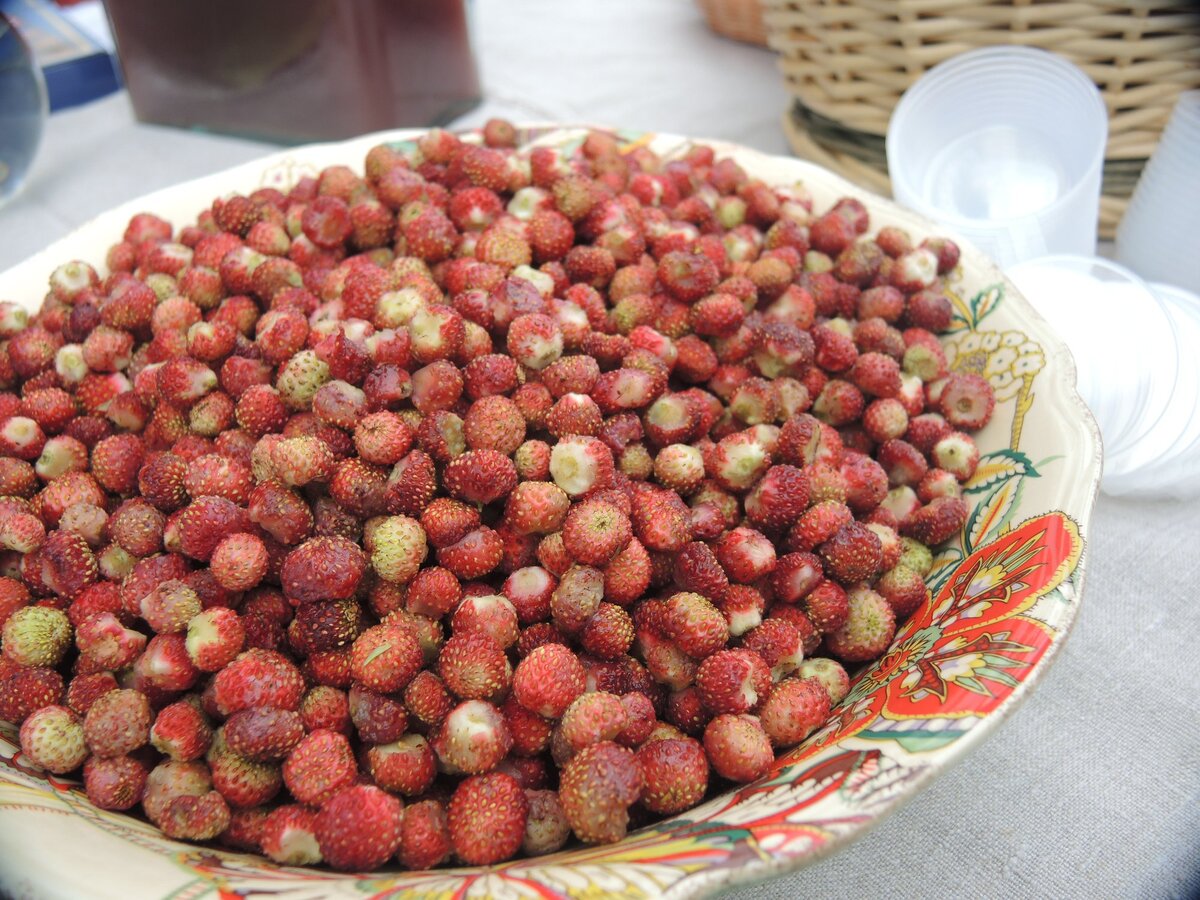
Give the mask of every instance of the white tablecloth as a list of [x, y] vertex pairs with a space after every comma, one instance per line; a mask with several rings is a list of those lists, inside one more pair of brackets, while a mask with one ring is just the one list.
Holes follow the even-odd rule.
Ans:
[[[730, 892], [740, 898], [848, 895], [867, 897], [1184, 897], [1200, 893], [1200, 682], [1193, 643], [1200, 633], [1195, 591], [1200, 580], [1200, 518], [1194, 505], [1101, 497], [1092, 523], [1083, 607], [1066, 648], [1024, 707], [974, 754], [872, 832], [835, 856], [786, 877]], [[487, 101], [457, 124], [478, 125], [493, 113], [526, 120], [584, 121], [734, 140], [770, 152], [788, 151], [778, 120], [788, 101], [770, 52], [713, 36], [689, 0], [478, 0], [474, 7], [476, 43]], [[51, 118], [38, 161], [24, 194], [0, 212], [0, 272], [108, 207], [150, 190], [245, 161], [272, 148], [264, 144], [137, 124], [124, 93]]]

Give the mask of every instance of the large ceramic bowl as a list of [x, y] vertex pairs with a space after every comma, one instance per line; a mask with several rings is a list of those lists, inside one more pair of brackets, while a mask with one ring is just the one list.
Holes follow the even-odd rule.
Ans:
[[[945, 344], [953, 369], [981, 372], [994, 387], [999, 402], [991, 423], [977, 436], [983, 458], [966, 491], [973, 509], [962, 534], [940, 550], [928, 579], [929, 599], [897, 633], [889, 653], [857, 674], [849, 694], [810, 738], [778, 760], [768, 776], [606, 846], [576, 846], [553, 855], [485, 868], [445, 868], [427, 872], [382, 871], [359, 877], [322, 870], [279, 867], [256, 856], [171, 841], [141, 819], [94, 809], [74, 782], [46, 777], [23, 762], [9, 730], [0, 736], [0, 893], [46, 897], [134, 898], [265, 897], [396, 897], [409, 892], [448, 897], [693, 896], [796, 869], [848, 843], [898, 807], [973, 748], [1021, 703], [1044, 674], [1065, 640], [1080, 604], [1086, 536], [1102, 464], [1096, 425], [1074, 389], [1074, 365], [1064, 345], [991, 262], [965, 245], [960, 267], [945, 280], [956, 314]], [[375, 143], [409, 141], [415, 132], [391, 132], [337, 144], [294, 149], [138, 199], [100, 217], [0, 277], [0, 298], [37, 306], [54, 266], [74, 257], [99, 265], [133, 213], [146, 209], [184, 224], [220, 194], [288, 183], [333, 162], [358, 166]], [[858, 196], [870, 210], [872, 230], [895, 224], [918, 238], [937, 232], [928, 222], [813, 165], [706, 141], [770, 184], [804, 182], [821, 210], [843, 195]], [[675, 135], [622, 135], [666, 155], [682, 152], [692, 141]], [[525, 137], [573, 148], [582, 131], [533, 129]]]

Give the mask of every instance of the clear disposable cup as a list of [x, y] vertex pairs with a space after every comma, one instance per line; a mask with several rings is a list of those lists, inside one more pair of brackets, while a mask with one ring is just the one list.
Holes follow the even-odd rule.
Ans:
[[1003, 266], [1054, 253], [1089, 255], [1095, 253], [1101, 179], [1107, 133], [1107, 112], [1099, 91], [1082, 70], [1054, 53], [1034, 48], [1002, 46], [969, 51], [933, 67], [904, 94], [892, 114], [886, 140], [888, 166], [895, 198], [977, 245]]
[[1180, 287], [1193, 292], [1200, 292], [1200, 254], [1196, 237], [1200, 232], [1200, 90], [1181, 93], [1167, 125], [1137, 184], [1116, 235], [1116, 257], [1146, 279]]
[[1177, 394], [1177, 383], [1180, 376], [1180, 353], [1175, 319], [1149, 286], [1128, 269], [1102, 258], [1061, 255], [1030, 260], [1009, 268], [1006, 273], [1031, 304], [1052, 324], [1071, 350], [1077, 367], [1077, 389], [1094, 414], [1104, 441], [1104, 483], [1142, 469], [1172, 449], [1174, 436], [1161, 443], [1160, 425]]

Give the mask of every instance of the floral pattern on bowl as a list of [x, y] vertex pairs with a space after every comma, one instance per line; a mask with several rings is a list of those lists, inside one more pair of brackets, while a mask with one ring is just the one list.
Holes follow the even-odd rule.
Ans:
[[[0, 891], [14, 895], [171, 898], [230, 897], [318, 898], [323, 897], [485, 897], [692, 896], [795, 869], [844, 845], [894, 809], [977, 744], [1027, 696], [1065, 640], [1080, 603], [1086, 534], [1100, 475], [1100, 441], [1093, 419], [1074, 390], [1074, 365], [1061, 341], [987, 259], [965, 244], [960, 265], [945, 283], [956, 310], [952, 332], [943, 339], [952, 368], [980, 372], [997, 390], [994, 420], [976, 437], [983, 456], [965, 491], [973, 509], [961, 537], [938, 550], [925, 604], [898, 631], [888, 653], [856, 674], [849, 693], [822, 728], [777, 761], [769, 776], [604, 846], [577, 846], [552, 855], [484, 868], [447, 868], [426, 872], [378, 872], [365, 876], [277, 866], [260, 857], [171, 841], [140, 818], [94, 809], [76, 783], [39, 773], [23, 761], [11, 727], [0, 731]], [[160, 191], [114, 209], [0, 277], [0, 297], [39, 304], [50, 270], [68, 258], [99, 262], [132, 213], [149, 209], [181, 224], [222, 193], [284, 183], [333, 163], [358, 165], [374, 143], [411, 141], [412, 131], [367, 136], [349, 142], [292, 149], [219, 174]], [[939, 232], [929, 222], [814, 165], [715, 141], [703, 141], [771, 184], [804, 183], [819, 210], [845, 194], [859, 197], [871, 212], [871, 230], [895, 224], [919, 238]], [[581, 142], [582, 130], [531, 128], [522, 137], [572, 150]], [[669, 156], [693, 142], [677, 135], [620, 135]], [[60, 848], [72, 847], [71, 865], [64, 865]]]

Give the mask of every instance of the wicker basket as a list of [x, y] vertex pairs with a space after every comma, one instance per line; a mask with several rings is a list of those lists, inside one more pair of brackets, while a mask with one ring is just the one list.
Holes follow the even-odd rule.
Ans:
[[1100, 87], [1110, 115], [1100, 219], [1100, 236], [1111, 239], [1147, 157], [1151, 154], [1180, 92], [1200, 86], [1200, 4], [1192, 0], [1130, 0], [1124, 3], [1095, 0], [762, 0], [769, 44], [781, 53], [780, 66], [795, 103], [784, 117], [784, 127], [797, 154], [813, 159], [874, 190], [889, 191], [884, 140], [890, 116], [903, 91], [935, 64], [973, 48], [1001, 44], [1032, 46], [1056, 52], [1080, 66]]
[[760, 0], [696, 0], [713, 31], [730, 38], [763, 46], [767, 46], [767, 33], [763, 18], [763, 9]]

